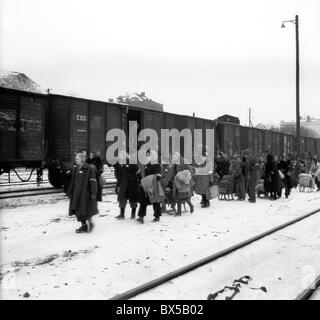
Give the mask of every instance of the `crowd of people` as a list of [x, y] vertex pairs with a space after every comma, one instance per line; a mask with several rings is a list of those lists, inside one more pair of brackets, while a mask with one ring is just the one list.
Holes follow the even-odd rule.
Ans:
[[[227, 184], [228, 193], [236, 196], [238, 201], [245, 201], [247, 194], [249, 203], [256, 203], [256, 196], [264, 195], [266, 199], [276, 200], [282, 197], [283, 193], [287, 199], [290, 195], [291, 189], [298, 186], [301, 175], [307, 175], [310, 179], [310, 188], [316, 187], [320, 192], [320, 163], [315, 156], [309, 155], [303, 158], [294, 158], [285, 154], [280, 157], [269, 153], [264, 156], [253, 156], [247, 151], [227, 157], [223, 152], [219, 152], [214, 161], [203, 152], [195, 161], [193, 165], [187, 164], [185, 160], [178, 152], [174, 152], [168, 164], [159, 164], [157, 152], [151, 150], [147, 154], [147, 164], [143, 167], [130, 163], [130, 156], [124, 151], [119, 152], [118, 161], [114, 166], [114, 172], [116, 180], [116, 191], [120, 212], [116, 218], [120, 220], [125, 219], [125, 211], [128, 201], [131, 209], [131, 219], [135, 219], [139, 223], [143, 223], [149, 204], [153, 207], [154, 222], [159, 222], [162, 214], [169, 206], [176, 216], [181, 216], [183, 206], [188, 205], [190, 214], [194, 212], [194, 206], [192, 202], [193, 194], [201, 195], [201, 207], [205, 208], [210, 206], [210, 200], [224, 192], [223, 185]], [[85, 153], [78, 153], [75, 158], [76, 164], [70, 175], [71, 181], [67, 191], [70, 199], [69, 215], [75, 215], [82, 226], [75, 232], [80, 233], [92, 231], [94, 225], [91, 218], [98, 213], [97, 202], [102, 201], [102, 186], [105, 182], [103, 176], [103, 163], [98, 153], [91, 153], [87, 160]]]

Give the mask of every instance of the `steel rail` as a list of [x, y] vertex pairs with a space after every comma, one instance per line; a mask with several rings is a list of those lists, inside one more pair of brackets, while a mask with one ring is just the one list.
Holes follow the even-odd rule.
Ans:
[[[2, 200], [14, 198], [32, 196], [44, 195], [51, 194], [56, 194], [63, 193], [62, 189], [58, 189], [51, 187], [53, 188], [33, 189], [25, 190], [27, 189], [22, 190], [10, 191], [0, 192], [0, 200]], [[103, 186], [102, 190], [103, 189], [109, 189], [113, 188], [117, 184], [113, 183], [108, 183], [107, 185]], [[44, 190], [43, 192], [41, 191]]]
[[[38, 182], [36, 181], [29, 181], [25, 182], [17, 181], [13, 181], [9, 183], [7, 182], [0, 182], [0, 187], [8, 187], [12, 186], [29, 185], [35, 184]], [[43, 180], [42, 184], [50, 183], [49, 182], [49, 180], [45, 179], [47, 180]]]
[[123, 300], [132, 298], [136, 296], [149, 290], [159, 286], [171, 280], [189, 272], [204, 265], [229, 254], [241, 248], [246, 246], [267, 236], [291, 225], [319, 212], [320, 208], [319, 208], [310, 212], [280, 225], [272, 228], [248, 239], [223, 250], [206, 257], [169, 273], [148, 282], [110, 298], [110, 300]]
[[304, 290], [297, 296], [295, 300], [308, 300], [319, 287], [320, 285], [320, 276], [318, 276], [314, 282], [310, 285], [309, 286], [309, 287]]
[[[50, 187], [46, 187], [44, 188], [40, 188], [26, 189], [14, 190], [10, 190], [2, 191], [0, 192], [0, 196], [5, 194], [9, 194], [26, 192], [35, 192], [45, 190], [52, 190], [56, 188]], [[60, 190], [62, 189], [58, 189], [56, 190]]]

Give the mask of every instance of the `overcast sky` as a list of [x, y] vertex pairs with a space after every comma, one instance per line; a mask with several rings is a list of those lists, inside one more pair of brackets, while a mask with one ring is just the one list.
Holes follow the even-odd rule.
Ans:
[[290, 120], [295, 119], [295, 30], [293, 24], [287, 24], [285, 29], [280, 28], [282, 20], [294, 19], [295, 13], [299, 15], [301, 91], [301, 115], [320, 116], [320, 0], [231, 0], [227, 1], [129, 0], [62, 0], [1, 0], [0, 68], [9, 71], [16, 71], [24, 73], [44, 88], [52, 88], [54, 93], [73, 94], [83, 97], [104, 100], [128, 93], [145, 91], [150, 98], [164, 104], [165, 111], [188, 114], [195, 112], [198, 117], [214, 118], [226, 113], [240, 117], [242, 124], [248, 124], [248, 108], [252, 107], [253, 123], [278, 123], [281, 119]]

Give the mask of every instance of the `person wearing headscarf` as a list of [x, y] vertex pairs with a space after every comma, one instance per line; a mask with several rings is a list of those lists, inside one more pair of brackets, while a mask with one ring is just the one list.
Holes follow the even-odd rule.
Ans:
[[98, 202], [102, 202], [102, 186], [101, 179], [103, 171], [103, 163], [101, 159], [99, 151], [97, 152], [90, 152], [89, 159], [88, 159], [85, 161], [89, 164], [93, 164], [94, 165], [96, 169], [97, 189], [97, 195], [96, 199]]
[[251, 203], [255, 203], [256, 201], [256, 186], [261, 176], [261, 167], [256, 157], [249, 157], [249, 159], [247, 159], [248, 163], [248, 190], [247, 190], [249, 197], [248, 201]]
[[230, 164], [230, 163], [227, 158], [227, 155], [222, 152], [219, 152], [217, 159], [217, 162], [216, 171], [219, 176], [219, 179], [222, 180], [224, 176], [229, 174]]
[[245, 185], [245, 178], [243, 174], [244, 170], [244, 164], [241, 160], [241, 158], [239, 155], [235, 155], [233, 160], [231, 161], [230, 170], [232, 176], [233, 176], [235, 183], [235, 192], [238, 199], [238, 200], [244, 201], [246, 196]]
[[210, 198], [211, 196], [209, 188], [213, 185], [213, 163], [211, 159], [207, 157], [204, 151], [201, 156], [200, 154], [195, 161], [195, 184], [194, 189], [195, 193], [201, 195], [201, 207], [205, 208], [210, 206]]
[[[288, 159], [286, 154], [284, 154], [282, 159], [279, 160], [278, 165], [278, 171], [279, 169], [284, 176], [283, 181], [283, 182], [285, 190], [285, 196], [287, 199], [289, 195], [290, 195], [293, 184], [291, 176], [293, 169], [293, 167], [291, 161]], [[282, 193], [281, 189], [279, 192], [279, 197], [281, 197]]]
[[78, 233], [82, 233], [87, 232], [92, 230], [94, 226], [91, 219], [94, 215], [98, 213], [97, 202], [96, 197], [97, 193], [97, 189], [96, 170], [94, 166], [86, 163], [85, 160], [85, 154], [81, 153], [77, 153], [75, 159], [76, 165], [73, 169], [71, 176], [71, 181], [68, 192], [68, 197], [70, 198], [69, 211], [69, 215], [76, 215], [77, 221], [81, 222], [81, 227], [75, 231]]
[[173, 196], [177, 203], [177, 211], [176, 215], [181, 217], [181, 208], [182, 202], [186, 202], [190, 208], [190, 213], [194, 212], [194, 207], [191, 201], [193, 194], [192, 188], [194, 184], [194, 170], [192, 166], [186, 163], [185, 159], [181, 156], [179, 152], [175, 152], [172, 157], [173, 171], [172, 179], [171, 181], [173, 189]]
[[266, 195], [268, 195], [271, 200], [276, 200], [277, 198], [277, 193], [279, 189], [280, 180], [279, 175], [278, 166], [272, 154], [268, 154], [267, 156], [265, 168], [265, 175], [264, 188]]

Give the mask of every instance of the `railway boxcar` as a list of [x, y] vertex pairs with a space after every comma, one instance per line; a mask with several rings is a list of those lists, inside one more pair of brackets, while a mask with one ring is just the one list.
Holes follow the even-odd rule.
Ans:
[[302, 146], [301, 148], [302, 152], [306, 155], [313, 155], [317, 154], [317, 152], [315, 140], [316, 140], [315, 138], [307, 137], [303, 137], [301, 143], [302, 141]]
[[225, 153], [230, 157], [233, 153], [239, 153], [241, 150], [241, 146], [242, 142], [241, 137], [241, 126], [236, 124], [224, 122], [218, 122], [216, 128], [217, 144], [219, 148], [219, 150], [224, 152]]
[[[48, 110], [48, 100], [46, 95], [32, 93], [2, 88], [0, 88], [0, 174], [4, 172], [8, 172], [12, 169], [22, 166], [32, 168], [42, 168], [44, 158], [46, 154], [48, 146], [48, 134], [46, 125]], [[37, 175], [42, 175], [41, 170], [39, 170]]]
[[265, 145], [265, 134], [264, 130], [259, 129], [250, 127], [241, 127], [241, 146], [242, 150], [248, 150], [251, 154], [256, 155], [260, 155], [264, 153]]
[[316, 144], [317, 146], [317, 156], [320, 161], [320, 139], [319, 138], [315, 140], [317, 140]]
[[96, 101], [58, 95], [50, 95], [49, 99], [50, 103], [50, 118], [49, 122], [50, 130], [50, 143], [48, 153], [46, 159], [46, 165], [49, 169], [49, 182], [56, 187], [61, 187], [63, 180], [62, 176], [72, 165], [75, 153], [83, 151], [87, 153], [92, 152], [99, 152], [103, 161], [105, 159], [106, 149], [110, 143], [106, 142], [106, 132], [111, 129], [125, 127], [125, 114], [126, 106], [118, 105]]
[[[138, 133], [145, 128], [152, 128], [158, 133], [158, 152], [161, 148], [161, 129], [176, 129], [180, 131], [187, 128], [193, 133], [195, 129], [215, 129], [214, 139], [215, 151], [223, 151], [229, 156], [247, 149], [253, 154], [258, 155], [270, 152], [278, 155], [294, 153], [296, 148], [294, 135], [248, 127], [243, 127], [234, 121], [224, 122], [231, 117], [227, 115], [216, 120], [211, 120], [184, 115], [149, 110], [124, 104], [98, 101], [52, 94], [46, 95], [10, 89], [0, 88], [0, 173], [7, 172], [18, 167], [36, 168], [40, 178], [43, 168], [49, 168], [49, 180], [54, 187], [62, 187], [65, 173], [73, 163], [75, 153], [80, 151], [93, 152], [99, 151], [102, 159], [106, 163], [106, 150], [115, 141], [106, 141], [106, 135], [109, 130], [115, 128], [124, 130], [128, 138], [129, 121], [136, 121], [138, 125]], [[304, 154], [308, 153], [320, 155], [320, 139], [301, 137], [301, 149]], [[203, 130], [202, 141], [196, 143], [204, 148], [208, 142]], [[185, 157], [184, 139], [180, 138], [180, 153]], [[138, 147], [146, 141], [142, 141], [138, 143]], [[195, 142], [192, 138], [194, 148]]]
[[271, 133], [272, 139], [271, 148], [271, 152], [277, 155], [282, 155], [283, 153], [283, 134], [279, 132], [272, 131]]
[[141, 111], [141, 112], [143, 116], [142, 128], [151, 128], [157, 132], [158, 138], [158, 152], [161, 145], [161, 129], [165, 128], [165, 124], [167, 121], [166, 113], [153, 111], [143, 110], [145, 111]]
[[294, 155], [296, 151], [295, 150], [296, 147], [295, 142], [295, 136], [292, 134], [284, 134], [283, 137], [284, 140], [283, 141], [284, 150], [283, 152], [287, 155]]

